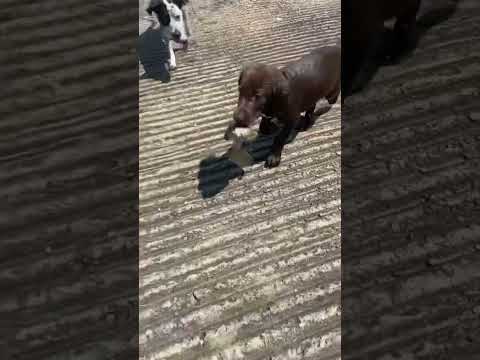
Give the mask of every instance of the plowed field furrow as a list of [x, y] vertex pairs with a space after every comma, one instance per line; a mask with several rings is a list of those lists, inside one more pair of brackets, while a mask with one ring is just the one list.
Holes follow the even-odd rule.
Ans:
[[442, 1], [424, 1], [419, 16], [435, 8], [446, 8], [457, 3], [457, 9], [448, 19], [426, 31], [412, 55], [395, 65], [381, 67], [364, 91], [347, 99], [342, 109], [342, 165], [342, 330], [342, 355], [346, 360], [402, 358], [423, 359], [473, 359], [479, 353], [475, 342], [480, 326], [477, 306], [480, 284], [479, 268], [480, 210], [479, 180], [480, 137], [478, 97], [480, 92], [478, 40], [480, 33], [477, 19], [480, 15], [480, 3], [470, 0]]

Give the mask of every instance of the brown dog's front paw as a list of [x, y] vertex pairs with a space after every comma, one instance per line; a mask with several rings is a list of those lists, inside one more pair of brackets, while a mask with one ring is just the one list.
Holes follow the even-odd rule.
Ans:
[[276, 167], [280, 164], [281, 158], [281, 156], [280, 155], [270, 154], [267, 159], [265, 163], [265, 167], [268, 168], [272, 168]]
[[305, 115], [300, 117], [296, 127], [296, 130], [301, 132], [309, 130], [314, 124], [315, 120], [313, 116], [313, 114], [307, 114]]
[[299, 121], [296, 127], [296, 130], [302, 132], [308, 130], [310, 125], [310, 119], [309, 119], [304, 116], [302, 116], [299, 120]]

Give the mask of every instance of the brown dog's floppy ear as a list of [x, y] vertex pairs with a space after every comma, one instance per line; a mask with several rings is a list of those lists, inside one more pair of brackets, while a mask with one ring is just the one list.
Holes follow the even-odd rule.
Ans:
[[279, 105], [286, 104], [289, 93], [288, 81], [286, 77], [282, 71], [274, 68], [272, 78], [272, 97], [274, 102], [279, 103]]
[[250, 62], [246, 62], [242, 67], [240, 71], [240, 74], [238, 80], [238, 84], [239, 86], [241, 82], [243, 77], [244, 73], [252, 67], [256, 63]]

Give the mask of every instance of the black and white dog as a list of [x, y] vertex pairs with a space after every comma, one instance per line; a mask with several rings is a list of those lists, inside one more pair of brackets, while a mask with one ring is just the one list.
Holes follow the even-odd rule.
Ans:
[[180, 48], [187, 49], [189, 37], [186, 19], [182, 10], [182, 7], [186, 4], [187, 0], [151, 0], [149, 5], [146, 10], [149, 15], [155, 14], [165, 35], [168, 39], [168, 44], [170, 56], [169, 63], [170, 69], [172, 70], [176, 68], [176, 61], [174, 52], [174, 48], [179, 48], [174, 44], [179, 44]]

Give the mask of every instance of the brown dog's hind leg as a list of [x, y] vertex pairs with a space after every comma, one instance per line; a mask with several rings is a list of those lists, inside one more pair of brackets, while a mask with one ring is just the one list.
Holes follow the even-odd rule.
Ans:
[[340, 85], [338, 84], [335, 88], [333, 92], [329, 94], [326, 98], [329, 104], [332, 105], [336, 103], [338, 99], [338, 97], [340, 93]]
[[314, 115], [315, 107], [316, 106], [313, 106], [306, 111], [304, 116], [301, 117], [298, 124], [296, 128], [299, 131], [305, 131], [312, 127], [314, 125], [315, 119]]

